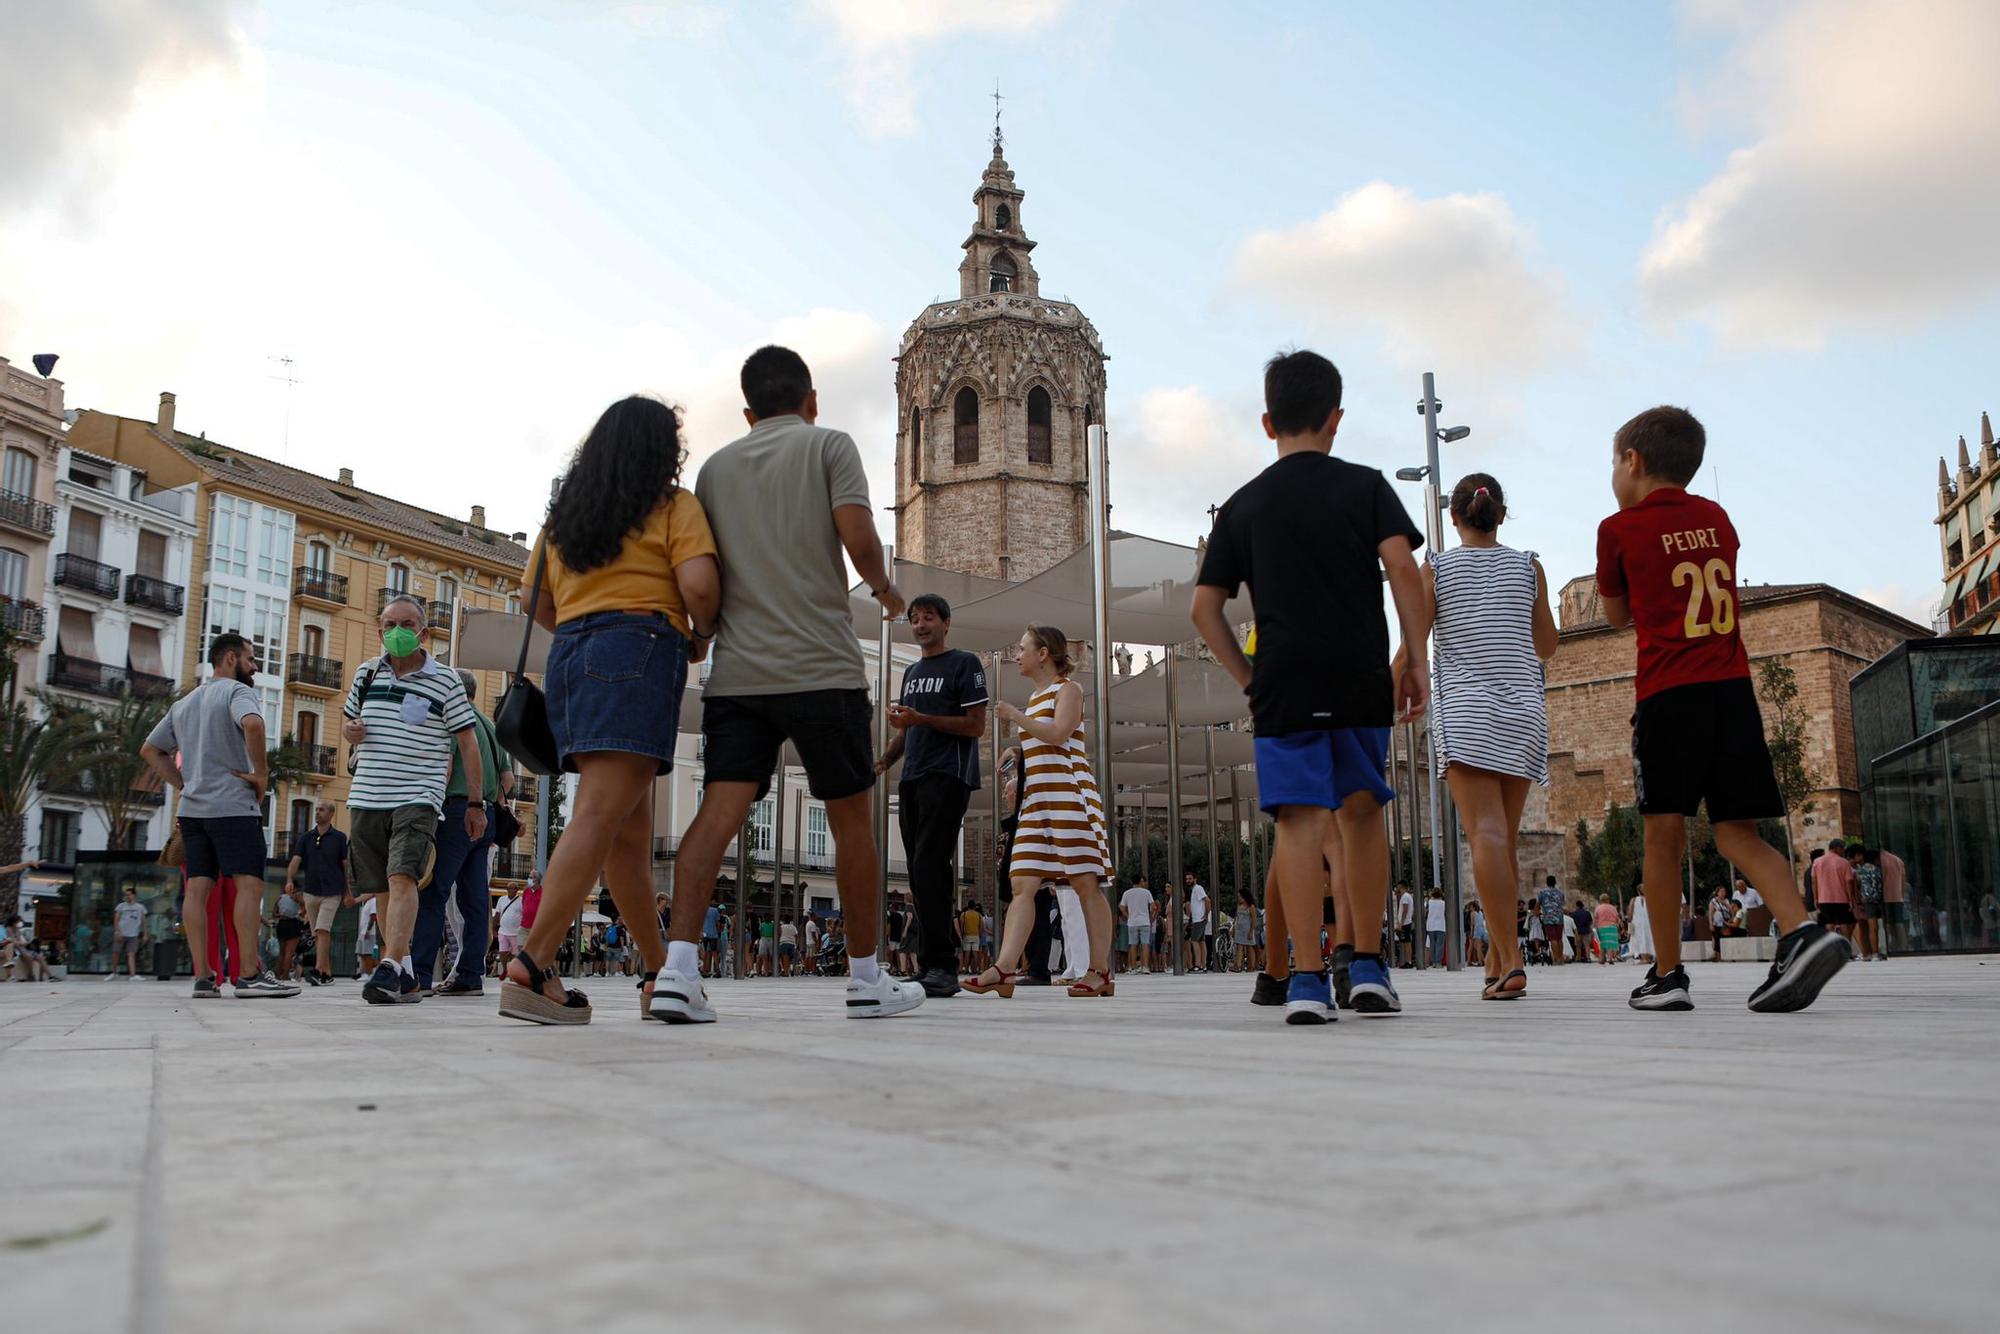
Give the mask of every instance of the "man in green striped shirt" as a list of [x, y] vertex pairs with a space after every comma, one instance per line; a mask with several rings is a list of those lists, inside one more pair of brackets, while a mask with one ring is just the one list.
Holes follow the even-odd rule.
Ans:
[[[398, 596], [385, 603], [379, 619], [385, 654], [360, 667], [346, 701], [343, 734], [355, 752], [349, 801], [351, 814], [350, 859], [357, 896], [388, 894], [379, 911], [383, 941], [382, 961], [363, 988], [364, 999], [373, 1004], [414, 1003], [422, 998], [409, 947], [417, 909], [417, 885], [431, 852], [455, 748], [464, 767], [468, 791], [485, 787], [475, 712], [456, 674], [434, 661], [421, 646], [426, 614], [415, 598]], [[462, 817], [466, 835], [473, 844], [483, 840], [487, 824], [484, 803], [469, 803]]]

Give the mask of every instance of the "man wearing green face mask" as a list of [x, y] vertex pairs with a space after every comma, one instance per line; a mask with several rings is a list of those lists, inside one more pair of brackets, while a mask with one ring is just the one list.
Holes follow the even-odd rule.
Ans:
[[[345, 704], [343, 734], [355, 751], [351, 792], [350, 861], [357, 895], [388, 894], [378, 911], [383, 941], [382, 961], [363, 988], [364, 999], [373, 1004], [413, 1003], [422, 997], [409, 954], [417, 910], [417, 883], [429, 858], [455, 748], [470, 792], [484, 789], [476, 715], [457, 676], [422, 650], [425, 610], [413, 597], [394, 596], [383, 606], [380, 621], [385, 656], [361, 665]], [[468, 803], [463, 816], [467, 838], [475, 844], [484, 838], [487, 817], [483, 803]]]

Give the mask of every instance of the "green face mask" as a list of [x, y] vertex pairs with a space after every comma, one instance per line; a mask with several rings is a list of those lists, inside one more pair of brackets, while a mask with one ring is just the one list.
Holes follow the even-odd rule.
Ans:
[[390, 627], [382, 633], [382, 641], [385, 649], [391, 657], [404, 658], [412, 656], [417, 652], [419, 645], [419, 638], [416, 632], [405, 627]]

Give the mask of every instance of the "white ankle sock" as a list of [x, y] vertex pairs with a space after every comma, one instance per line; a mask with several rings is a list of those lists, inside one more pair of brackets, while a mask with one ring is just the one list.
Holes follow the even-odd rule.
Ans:
[[400, 961], [399, 966], [402, 972], [414, 979], [413, 957], [409, 955], [405, 955]]
[[866, 984], [874, 984], [880, 980], [881, 974], [878, 960], [874, 955], [863, 957], [849, 956], [850, 976], [854, 981]]
[[697, 946], [693, 942], [683, 941], [668, 941], [665, 969], [687, 976], [696, 976], [699, 972], [699, 954]]

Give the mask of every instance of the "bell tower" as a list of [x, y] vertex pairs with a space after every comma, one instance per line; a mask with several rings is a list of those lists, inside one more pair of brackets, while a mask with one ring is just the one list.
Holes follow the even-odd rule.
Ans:
[[1024, 193], [1005, 159], [997, 117], [991, 155], [972, 198], [976, 212], [959, 269], [960, 297], [927, 307], [904, 333], [897, 358], [896, 551], [900, 558], [989, 577], [1024, 580], [1069, 556], [1086, 542], [1085, 430], [1103, 421], [1106, 358], [1094, 328], [1074, 304], [1043, 298], [1022, 216]]

